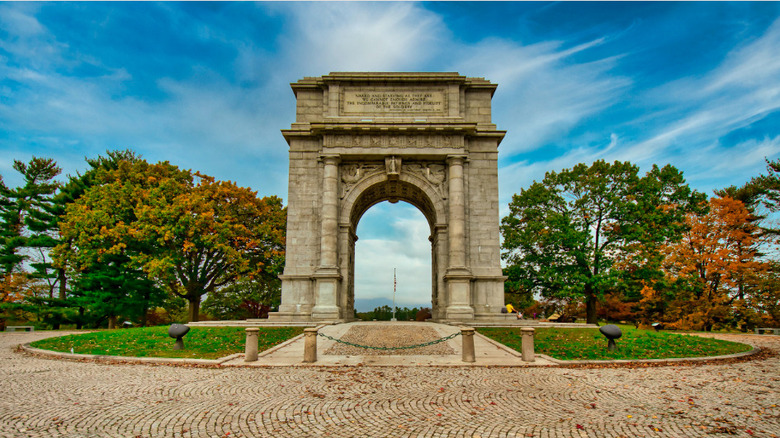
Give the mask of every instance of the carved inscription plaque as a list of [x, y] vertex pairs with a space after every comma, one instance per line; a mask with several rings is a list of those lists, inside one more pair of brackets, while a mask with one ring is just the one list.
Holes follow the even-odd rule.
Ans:
[[346, 115], [367, 115], [388, 116], [411, 115], [445, 115], [447, 110], [447, 96], [444, 89], [398, 89], [378, 91], [355, 88], [342, 90], [341, 103], [341, 114]]

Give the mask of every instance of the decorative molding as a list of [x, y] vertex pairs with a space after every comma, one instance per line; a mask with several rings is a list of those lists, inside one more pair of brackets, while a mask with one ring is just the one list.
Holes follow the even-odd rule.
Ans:
[[384, 165], [376, 163], [348, 163], [341, 166], [341, 185], [340, 198], [343, 199], [352, 189], [357, 183], [366, 178], [375, 174], [384, 172]]
[[426, 135], [380, 134], [376, 135], [368, 134], [335, 134], [333, 135], [325, 135], [323, 141], [325, 147], [334, 148], [338, 147], [343, 148], [363, 147], [368, 148], [460, 148], [465, 147], [464, 135]]
[[421, 177], [430, 184], [442, 199], [446, 199], [447, 196], [445, 180], [446, 182], [446, 176], [445, 165], [438, 163], [415, 162], [415, 163], [404, 164], [401, 170], [405, 173], [415, 174]]
[[440, 162], [402, 162], [401, 157], [387, 157], [384, 163], [342, 163], [340, 167], [341, 182], [340, 187], [340, 198], [344, 199], [360, 181], [378, 174], [385, 174], [392, 179], [403, 174], [415, 175], [427, 183], [442, 199], [446, 199], [448, 193], [446, 165]]

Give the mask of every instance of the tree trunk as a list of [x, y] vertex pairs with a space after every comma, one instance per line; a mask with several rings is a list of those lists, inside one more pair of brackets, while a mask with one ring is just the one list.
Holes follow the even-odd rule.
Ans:
[[596, 324], [597, 320], [596, 309], [597, 299], [591, 285], [585, 285], [586, 311], [586, 322], [589, 324]]
[[199, 321], [199, 307], [201, 298], [199, 294], [198, 296], [189, 298], [189, 322], [195, 322]]
[[64, 301], [67, 297], [67, 280], [64, 269], [58, 269], [59, 291], [59, 298]]
[[113, 315], [108, 317], [108, 329], [114, 329], [116, 328], [117, 320], [117, 316], [115, 315]]

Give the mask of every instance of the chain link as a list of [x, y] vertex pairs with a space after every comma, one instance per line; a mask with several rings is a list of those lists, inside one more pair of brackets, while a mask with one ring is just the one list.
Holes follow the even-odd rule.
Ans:
[[334, 338], [321, 332], [318, 332], [318, 336], [343, 344], [359, 348], [378, 350], [398, 350], [418, 348], [437, 344], [454, 338], [461, 334], [460, 332], [456, 332], [448, 336], [432, 341], [424, 343], [406, 346], [390, 347], [383, 347], [363, 345], [350, 342]]

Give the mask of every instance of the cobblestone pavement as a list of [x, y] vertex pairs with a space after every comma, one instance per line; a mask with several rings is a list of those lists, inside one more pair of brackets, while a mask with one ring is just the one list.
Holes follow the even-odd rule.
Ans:
[[[200, 368], [92, 363], [46, 359], [15, 352], [13, 346], [52, 335], [50, 333], [0, 333], [0, 437], [323, 437], [725, 437], [738, 436], [771, 437], [780, 435], [780, 358], [776, 357], [736, 363], [642, 368], [570, 368], [356, 367]], [[780, 336], [724, 336], [780, 350]]]
[[[338, 339], [360, 345], [366, 345], [380, 347], [393, 347], [417, 345], [428, 343], [442, 337], [432, 327], [408, 326], [400, 325], [393, 328], [393, 336], [388, 336], [387, 326], [354, 325], [343, 335]], [[454, 350], [444, 342], [415, 348], [392, 350], [379, 350], [360, 348], [338, 342], [327, 350], [324, 354], [337, 355], [400, 355], [404, 356], [413, 355], [449, 355], [454, 354]]]

